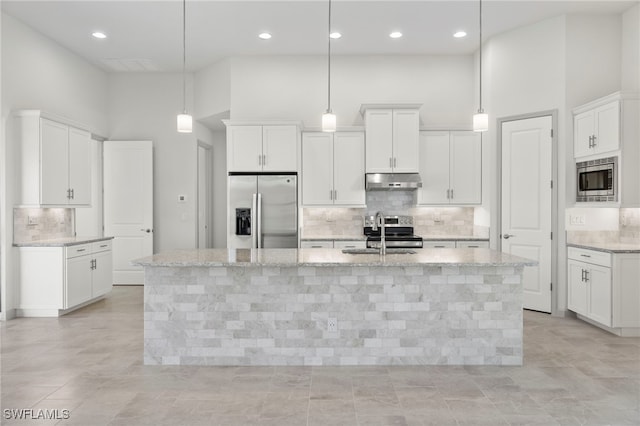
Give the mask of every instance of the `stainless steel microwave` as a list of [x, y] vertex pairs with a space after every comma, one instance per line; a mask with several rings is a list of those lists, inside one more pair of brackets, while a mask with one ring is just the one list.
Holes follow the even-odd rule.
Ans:
[[576, 163], [577, 179], [577, 187], [576, 202], [613, 202], [618, 201], [618, 191], [617, 172], [618, 156], [610, 157]]

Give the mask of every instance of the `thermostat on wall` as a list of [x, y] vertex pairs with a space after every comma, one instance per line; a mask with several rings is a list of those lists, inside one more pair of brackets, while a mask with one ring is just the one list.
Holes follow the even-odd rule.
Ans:
[[185, 195], [178, 195], [178, 202], [181, 203], [185, 203], [187, 200], [187, 196]]

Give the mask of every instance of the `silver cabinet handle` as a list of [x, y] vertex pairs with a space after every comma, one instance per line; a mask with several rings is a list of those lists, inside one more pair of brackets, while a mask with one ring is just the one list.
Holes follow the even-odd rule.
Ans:
[[583, 269], [581, 269], [581, 282], [584, 282], [585, 280], [585, 270]]
[[593, 135], [593, 147], [595, 148], [597, 144], [597, 136], [595, 135]]
[[515, 237], [515, 235], [511, 234], [503, 234], [503, 237], [504, 239], [508, 239], [512, 237]]
[[85, 249], [78, 249], [75, 251], [79, 252], [83, 252], [87, 250]]
[[151, 233], [152, 231], [152, 229], [148, 228], [146, 229], [141, 229], [139, 230], [147, 233]]
[[330, 200], [333, 200], [333, 190], [330, 190]]
[[391, 156], [389, 159], [389, 167], [392, 168], [393, 166], [393, 159]]
[[75, 198], [74, 189], [71, 189], [71, 199], [74, 199]]
[[589, 275], [589, 271], [587, 270], [585, 270], [585, 282], [589, 282], [590, 280]]
[[450, 189], [447, 189], [447, 196], [446, 194], [447, 199], [450, 199]]
[[592, 257], [590, 255], [582, 254], [579, 256], [589, 258]]
[[394, 157], [393, 160], [393, 167], [396, 168], [397, 166], [397, 157]]
[[452, 189], [451, 188], [450, 193], [451, 197], [449, 198], [453, 199], [454, 197], [454, 190]]
[[262, 155], [258, 155], [258, 165], [260, 165], [261, 167], [262, 163]]
[[262, 165], [265, 166], [266, 164], [266, 155], [263, 154], [262, 157]]
[[337, 201], [337, 190], [334, 190], [334, 201]]

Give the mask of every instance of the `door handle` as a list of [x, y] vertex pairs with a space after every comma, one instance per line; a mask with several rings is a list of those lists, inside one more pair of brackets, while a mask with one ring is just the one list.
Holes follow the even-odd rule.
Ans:
[[258, 248], [258, 242], [257, 237], [258, 239], [257, 216], [257, 205], [258, 201], [256, 192], [252, 196], [252, 204], [250, 220], [250, 224], [252, 240], [251, 248]]
[[152, 231], [152, 229], [146, 228], [148, 229], [143, 229], [145, 228], [139, 230], [147, 233], [151, 233]]
[[512, 237], [515, 237], [515, 235], [511, 234], [503, 234], [503, 237], [504, 239], [508, 239]]
[[257, 219], [256, 227], [257, 233], [256, 231], [257, 241], [257, 248], [262, 248], [263, 243], [262, 238], [262, 202], [262, 194], [258, 192], [257, 197], [257, 215], [256, 219]]

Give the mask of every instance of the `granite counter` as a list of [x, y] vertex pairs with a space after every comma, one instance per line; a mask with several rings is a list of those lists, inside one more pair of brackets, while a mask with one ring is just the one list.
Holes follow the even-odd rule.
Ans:
[[[524, 268], [537, 262], [486, 249], [421, 249], [414, 254], [360, 255], [345, 254], [336, 249], [213, 249], [172, 251], [137, 260], [145, 268], [145, 365], [410, 365], [433, 364], [464, 365], [522, 365], [522, 274]], [[329, 319], [338, 321], [336, 331], [328, 329]]]

